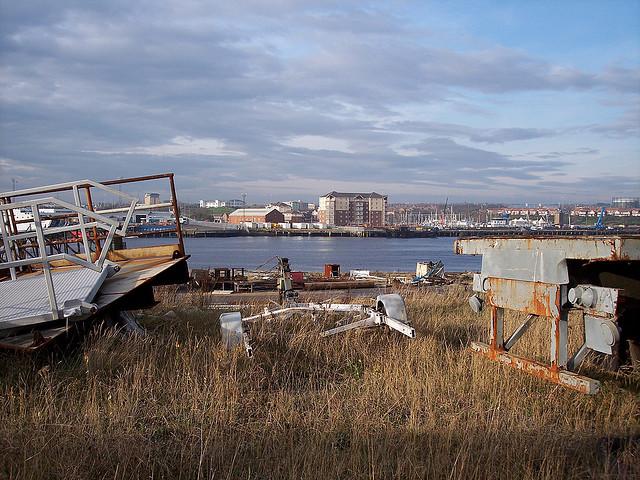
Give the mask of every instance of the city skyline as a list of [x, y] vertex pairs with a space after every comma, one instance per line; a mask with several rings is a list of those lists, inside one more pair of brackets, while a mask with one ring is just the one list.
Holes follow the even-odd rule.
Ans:
[[83, 178], [105, 179], [174, 170], [180, 199], [188, 202], [217, 198], [239, 198], [244, 191], [255, 203], [286, 198], [314, 199], [330, 191], [374, 191], [389, 195], [392, 202], [435, 202], [570, 203], [608, 202], [617, 195], [637, 196], [640, 188], [640, 2], [404, 2], [389, 5], [385, 2], [248, 1], [238, 5], [211, 5], [207, 2], [98, 2], [14, 3], [1, 1], [0, 191], [22, 188]]

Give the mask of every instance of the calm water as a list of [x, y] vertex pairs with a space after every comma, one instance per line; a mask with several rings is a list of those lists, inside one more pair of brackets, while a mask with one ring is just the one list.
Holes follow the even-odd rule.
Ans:
[[[453, 238], [417, 238], [405, 239], [383, 238], [319, 237], [228, 237], [224, 238], [185, 238], [186, 252], [192, 256], [188, 264], [193, 268], [202, 268], [217, 266], [242, 267], [254, 270], [275, 255], [289, 258], [293, 270], [310, 271], [322, 271], [324, 263], [336, 263], [341, 265], [341, 270], [362, 269], [374, 271], [403, 272], [415, 272], [417, 261], [440, 260], [444, 262], [446, 271], [456, 272], [465, 271], [480, 271], [481, 257], [453, 254]], [[131, 238], [125, 240], [128, 248], [165, 243], [175, 243], [175, 239], [165, 238]]]

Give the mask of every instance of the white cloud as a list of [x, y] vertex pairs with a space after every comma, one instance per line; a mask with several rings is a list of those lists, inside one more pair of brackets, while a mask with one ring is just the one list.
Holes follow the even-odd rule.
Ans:
[[118, 150], [89, 150], [84, 152], [108, 155], [113, 155], [117, 154], [132, 155], [171, 156], [179, 156], [183, 155], [198, 156], [243, 156], [247, 154], [241, 151], [229, 149], [224, 141], [214, 138], [196, 138], [184, 136], [176, 136], [168, 143], [159, 145], [143, 147], [135, 147]]
[[[583, 171], [593, 180], [571, 186], [585, 196], [636, 193], [640, 180], [637, 164], [639, 115], [638, 56], [607, 40], [607, 53], [577, 67], [566, 62], [561, 55], [485, 38], [461, 26], [461, 42], [441, 37], [441, 21], [414, 15], [413, 6], [379, 8], [368, 2], [271, 0], [247, 0], [243, 2], [158, 1], [126, 2], [119, 0], [88, 2], [62, 0], [58, 2], [6, 2], [0, 22], [0, 154], [0, 188], [10, 189], [12, 177], [22, 186], [68, 180], [81, 172], [98, 179], [123, 175], [142, 175], [161, 168], [174, 171], [187, 200], [214, 190], [218, 196], [235, 196], [279, 172], [295, 172], [299, 179], [280, 176], [260, 189], [262, 197], [284, 191], [296, 196], [325, 193], [326, 189], [370, 190], [425, 199], [457, 192], [461, 198], [491, 198], [502, 201], [537, 195], [542, 199], [561, 198], [565, 188], [552, 183], [555, 177]], [[616, 177], [601, 178], [603, 169], [624, 174]], [[567, 43], [565, 53], [581, 49], [579, 45]], [[503, 185], [516, 180], [512, 189]]]
[[5, 169], [11, 172], [23, 172], [21, 173], [30, 172], [34, 172], [38, 170], [35, 166], [26, 164], [22, 164], [14, 160], [6, 158], [0, 158], [0, 172], [4, 172]]
[[284, 145], [295, 148], [302, 148], [310, 150], [324, 150], [341, 152], [346, 153], [355, 153], [350, 147], [350, 145], [348, 141], [342, 139], [316, 135], [302, 135], [292, 137], [281, 143]]

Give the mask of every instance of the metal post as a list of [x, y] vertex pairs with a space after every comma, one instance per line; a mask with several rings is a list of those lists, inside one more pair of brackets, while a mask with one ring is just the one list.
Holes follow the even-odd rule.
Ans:
[[[11, 250], [11, 246], [8, 237], [9, 235], [6, 228], [5, 219], [5, 211], [0, 211], [0, 232], [2, 236], [5, 253], [8, 263], [13, 262], [13, 256]], [[16, 281], [16, 270], [14, 266], [10, 268], [11, 279]]]
[[[87, 236], [87, 233], [84, 220], [84, 215], [80, 212], [78, 212], [78, 220], [80, 227], [85, 254], [85, 258], [88, 263], [92, 261], [92, 257]], [[80, 199], [79, 194], [78, 188], [75, 184], [73, 187], [74, 200], [77, 206], [81, 207]], [[65, 236], [66, 238], [66, 232], [64, 232]]]
[[491, 313], [490, 338], [490, 345], [493, 350], [497, 349], [502, 350], [504, 347], [504, 308], [500, 307], [492, 306]]
[[[93, 233], [95, 248], [96, 257], [99, 257], [101, 253], [101, 247], [97, 229], [95, 226], [93, 229]], [[87, 209], [93, 212], [94, 208], [91, 195], [90, 189], [89, 185], [85, 187], [87, 202]], [[87, 261], [92, 261], [92, 258], [88, 258]]]
[[[18, 233], [17, 226], [13, 209], [7, 210], [7, 230], [9, 235], [13, 235]], [[11, 245], [14, 250], [14, 255], [16, 259], [22, 258], [20, 254], [20, 250], [16, 242], [12, 242]], [[5, 204], [11, 204], [11, 197], [6, 197], [3, 199]]]
[[32, 206], [32, 210], [39, 248], [41, 258], [43, 266], [43, 272], [48, 292], [50, 306], [53, 320], [59, 319], [60, 315], [58, 310], [53, 281], [49, 262], [47, 257], [46, 246], [40, 217], [38, 204], [35, 201]]
[[175, 219], [176, 227], [176, 232], [178, 237], [180, 253], [184, 256], [185, 252], [181, 226], [180, 221], [180, 217], [179, 206], [178, 208], [176, 193], [174, 181], [174, 175], [170, 173], [169, 177], [171, 194], [171, 199], [173, 206], [173, 211]]
[[561, 309], [559, 315], [551, 317], [551, 350], [550, 352], [551, 368], [554, 369], [562, 368], [563, 369], [567, 367], [568, 327], [568, 311], [565, 309]]
[[[242, 221], [243, 223], [246, 222], [246, 198], [247, 194], [246, 193], [242, 193], [242, 202], [243, 208], [242, 217]], [[245, 223], [245, 228], [249, 229], [248, 228]]]
[[111, 226], [106, 240], [104, 246], [106, 247], [102, 251], [99, 257], [97, 258], [96, 263], [97, 267], [101, 269], [107, 255], [109, 247], [110, 246], [114, 236], [117, 228], [115, 226]]

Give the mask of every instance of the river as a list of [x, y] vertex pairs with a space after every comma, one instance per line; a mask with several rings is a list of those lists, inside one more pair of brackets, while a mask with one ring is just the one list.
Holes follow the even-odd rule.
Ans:
[[[453, 251], [453, 239], [444, 237], [434, 238], [368, 238], [346, 237], [280, 237], [258, 236], [254, 237], [185, 238], [185, 247], [187, 254], [191, 255], [189, 265], [193, 268], [222, 267], [243, 267], [249, 269], [256, 269], [275, 256], [289, 257], [293, 271], [322, 271], [324, 263], [335, 263], [340, 265], [343, 272], [353, 269], [393, 272], [415, 272], [417, 261], [444, 261], [445, 270], [450, 272], [479, 271], [481, 264], [481, 256], [456, 255]], [[126, 244], [128, 248], [176, 242], [175, 238], [126, 238]]]

